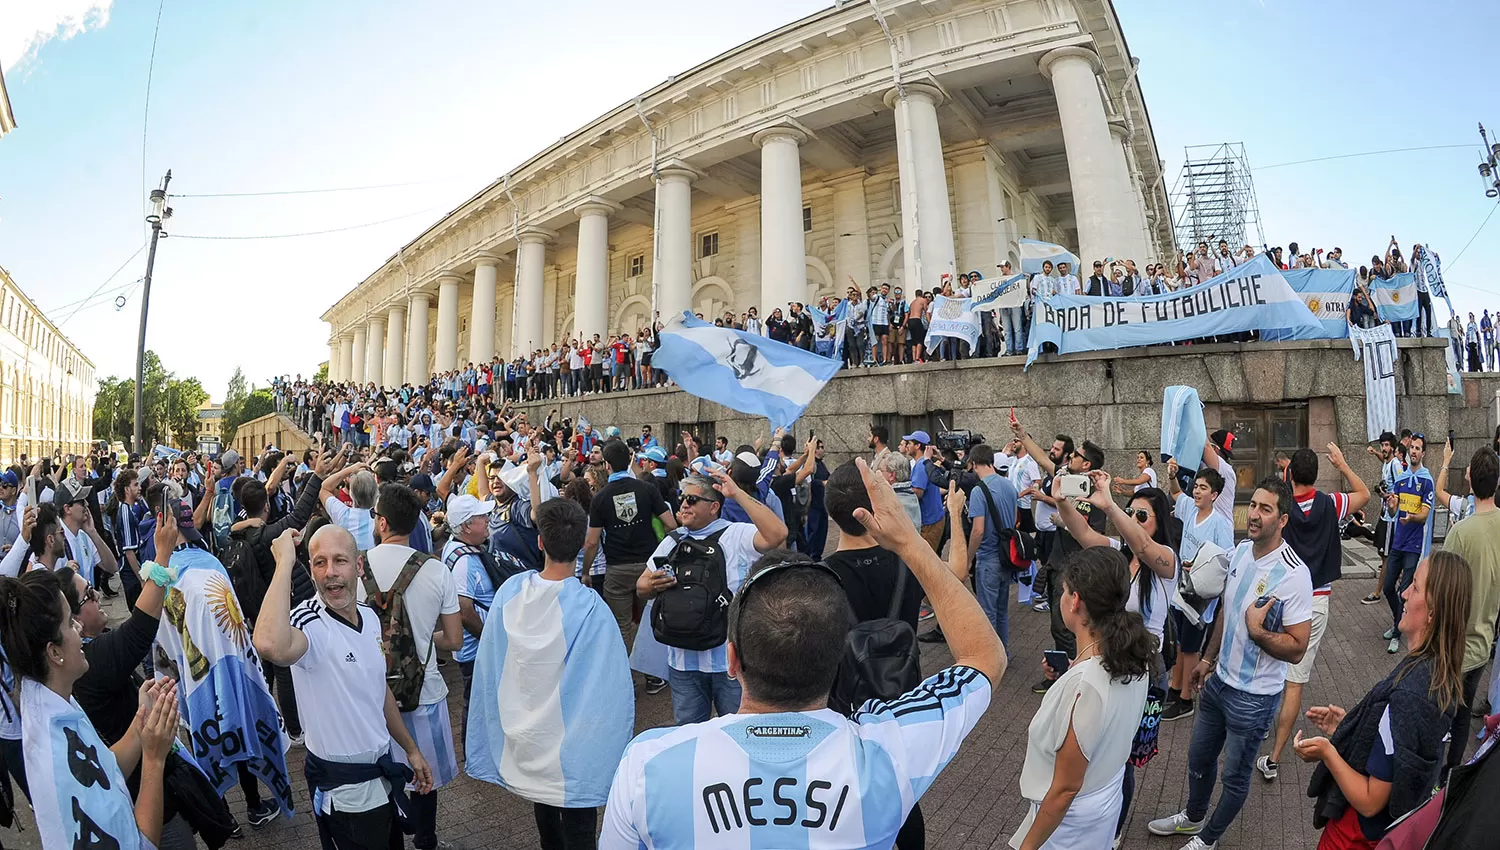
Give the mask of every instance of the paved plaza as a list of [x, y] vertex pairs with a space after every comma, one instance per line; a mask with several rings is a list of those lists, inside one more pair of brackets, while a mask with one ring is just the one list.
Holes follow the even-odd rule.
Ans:
[[[1013, 607], [1010, 627], [1012, 663], [985, 718], [923, 799], [929, 847], [945, 850], [1002, 850], [1024, 814], [1017, 783], [1025, 752], [1026, 729], [1041, 699], [1029, 689], [1038, 678], [1042, 650], [1050, 647], [1047, 615]], [[1346, 578], [1335, 586], [1330, 633], [1324, 639], [1307, 699], [1351, 708], [1369, 687], [1385, 675], [1394, 663], [1379, 635], [1390, 624], [1387, 605], [1361, 605], [1358, 600], [1373, 586], [1372, 551], [1360, 543], [1346, 543]], [[463, 776], [440, 793], [439, 835], [459, 848], [524, 848], [538, 846], [531, 805], [500, 788]], [[1220, 844], [1221, 849], [1314, 848], [1318, 840], [1305, 791], [1312, 768], [1294, 759], [1288, 748], [1278, 781], [1268, 784], [1255, 775], [1245, 809]], [[1185, 801], [1186, 758], [1192, 719], [1163, 723], [1159, 754], [1138, 776], [1135, 808], [1128, 825], [1125, 847], [1176, 850], [1186, 839], [1150, 837], [1145, 826], [1151, 818], [1179, 809]], [[288, 753], [298, 814], [290, 820], [280, 820], [228, 846], [251, 850], [318, 847], [317, 829], [310, 815], [300, 747]], [[671, 724], [670, 692], [650, 696], [638, 691], [637, 729]], [[17, 817], [26, 832], [0, 831], [5, 847], [39, 847], [28, 810]], [[952, 660], [944, 644], [923, 644], [923, 669], [934, 672]], [[461, 715], [461, 684], [455, 663], [442, 668], [450, 687], [452, 715], [457, 723]], [[244, 804], [238, 788], [228, 795], [233, 809], [243, 820]], [[110, 600], [111, 614], [116, 621], [124, 616], [121, 600]]]

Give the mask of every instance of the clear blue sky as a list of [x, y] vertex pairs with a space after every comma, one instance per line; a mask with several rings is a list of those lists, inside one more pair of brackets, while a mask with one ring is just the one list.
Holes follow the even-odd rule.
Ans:
[[[149, 343], [178, 374], [196, 374], [219, 399], [236, 364], [262, 384], [275, 373], [309, 372], [327, 353], [322, 311], [441, 214], [552, 141], [671, 75], [827, 4], [810, 0], [767, 0], [746, 4], [658, 0], [636, 4], [574, 0], [551, 3], [260, 2], [241, 6], [166, 0], [156, 55], [145, 163], [148, 187], [173, 168], [173, 193], [258, 191], [419, 182], [388, 190], [250, 199], [177, 199], [170, 233], [254, 235], [316, 231], [403, 217], [374, 227], [300, 239], [162, 242], [156, 271]], [[1408, 3], [1226, 0], [1208, 5], [1134, 0], [1119, 5], [1171, 184], [1187, 144], [1246, 143], [1269, 242], [1345, 248], [1346, 259], [1367, 259], [1395, 234], [1403, 245], [1428, 241], [1444, 256], [1459, 309], [1500, 308], [1500, 288], [1489, 273], [1500, 261], [1500, 222], [1492, 222], [1455, 265], [1454, 261], [1490, 209], [1477, 175], [1477, 120], [1500, 121], [1485, 3], [1468, 0], [1425, 5], [1417, 22]], [[143, 243], [142, 114], [156, 3], [145, 0], [0, 0], [0, 54], [19, 128], [0, 142], [0, 262], [46, 310], [84, 298]], [[128, 289], [128, 307], [89, 306], [63, 326], [105, 375], [131, 373], [139, 292]], [[1455, 144], [1471, 147], [1345, 159], [1273, 168], [1281, 163], [1373, 150]], [[144, 251], [105, 290], [129, 284], [144, 273]]]

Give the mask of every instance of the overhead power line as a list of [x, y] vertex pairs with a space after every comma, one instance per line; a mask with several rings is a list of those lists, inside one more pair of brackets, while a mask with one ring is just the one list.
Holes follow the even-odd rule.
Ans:
[[1491, 209], [1474, 234], [1471, 238], [1454, 258], [1447, 264], [1450, 271], [1453, 267], [1475, 241], [1494, 215], [1497, 209], [1500, 209], [1500, 202], [1497, 202]]
[[154, 68], [154, 61], [158, 40], [159, 31], [165, 0], [159, 0], [158, 12], [155, 23], [148, 66], [143, 113], [143, 121], [141, 151], [142, 175], [141, 188], [141, 194], [143, 198], [148, 195], [147, 182], [147, 141], [148, 135], [150, 98]]
[[1458, 145], [1442, 145], [1413, 147], [1372, 151], [1350, 153], [1261, 166], [1256, 166], [1256, 170], [1265, 170], [1319, 162], [1396, 153], [1450, 149], [1467, 148], [1474, 148], [1474, 144], [1460, 144]]
[[[116, 276], [146, 248], [144, 241], [129, 257], [86, 298], [79, 302], [74, 302], [77, 306], [63, 319], [56, 324], [59, 328], [72, 318], [86, 302], [98, 295]], [[57, 312], [70, 305], [64, 305], [53, 312]]]

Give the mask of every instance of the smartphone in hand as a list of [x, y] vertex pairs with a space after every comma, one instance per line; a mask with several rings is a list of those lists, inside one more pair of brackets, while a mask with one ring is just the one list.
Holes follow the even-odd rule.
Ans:
[[1059, 676], [1063, 674], [1069, 669], [1070, 661], [1065, 651], [1057, 650], [1044, 650], [1044, 662]]

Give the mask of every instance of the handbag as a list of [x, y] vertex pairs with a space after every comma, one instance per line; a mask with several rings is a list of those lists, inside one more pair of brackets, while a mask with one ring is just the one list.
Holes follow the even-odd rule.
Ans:
[[1159, 725], [1164, 707], [1165, 694], [1162, 689], [1152, 686], [1148, 691], [1141, 720], [1132, 743], [1129, 763], [1137, 768], [1143, 767], [1153, 759], [1158, 752]]

